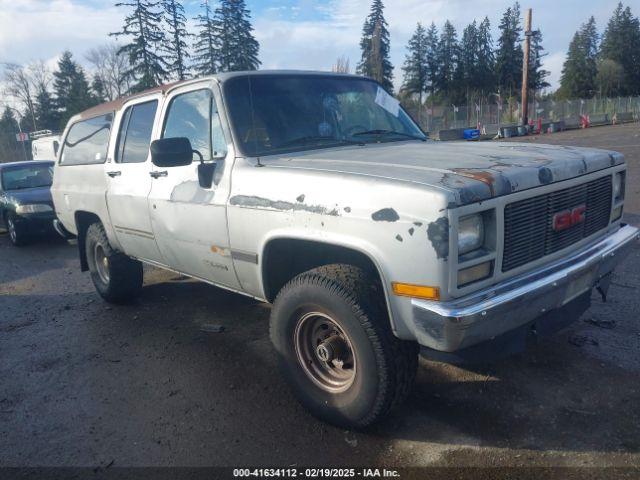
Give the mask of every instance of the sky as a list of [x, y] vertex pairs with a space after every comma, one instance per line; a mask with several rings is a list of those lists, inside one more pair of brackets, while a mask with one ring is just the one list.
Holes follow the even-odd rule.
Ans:
[[[260, 43], [260, 58], [264, 69], [288, 68], [309, 70], [329, 70], [339, 56], [349, 57], [352, 71], [360, 58], [359, 41], [363, 23], [369, 11], [371, 0], [273, 0], [246, 0], [251, 11], [256, 37]], [[23, 64], [42, 59], [53, 67], [61, 51], [69, 48], [80, 63], [87, 64], [85, 54], [90, 48], [114, 41], [108, 34], [120, 30], [126, 8], [116, 8], [112, 0], [0, 0], [0, 64], [10, 62]], [[498, 24], [505, 9], [514, 2], [507, 0], [385, 0], [385, 13], [391, 36], [391, 60], [395, 67], [394, 84], [399, 87], [402, 80], [401, 68], [406, 52], [406, 45], [418, 22], [428, 25], [433, 21], [440, 29], [447, 18], [452, 22], [460, 37], [464, 27], [475, 19], [480, 20], [486, 16], [490, 19], [496, 41]], [[618, 0], [523, 0], [521, 4], [523, 12], [527, 8], [533, 8], [533, 28], [541, 28], [548, 56], [544, 59], [545, 68], [551, 72], [549, 79], [553, 89], [558, 86], [563, 62], [571, 38], [580, 25], [593, 14], [601, 34]], [[196, 15], [203, 0], [183, 0], [189, 19]], [[625, 0], [624, 4], [630, 6], [636, 16], [640, 14], [640, 0]], [[190, 20], [190, 30], [196, 23]]]

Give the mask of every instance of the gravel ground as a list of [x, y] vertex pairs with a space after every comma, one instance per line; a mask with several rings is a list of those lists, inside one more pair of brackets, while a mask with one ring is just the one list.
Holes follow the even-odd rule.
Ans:
[[[287, 466], [291, 465], [470, 466], [640, 466], [640, 322], [640, 244], [617, 273], [606, 305], [594, 295], [592, 308], [572, 327], [524, 354], [489, 365], [462, 368], [422, 360], [414, 392], [405, 406], [371, 431], [359, 434], [330, 427], [309, 416], [295, 401], [278, 374], [268, 336], [269, 306], [168, 272], [150, 269], [146, 272], [143, 296], [132, 306], [108, 306], [96, 295], [88, 275], [80, 272], [75, 247], [51, 238], [16, 250], [5, 235], [0, 235], [0, 466]], [[631, 125], [568, 132], [529, 141], [604, 147], [623, 151], [629, 160], [628, 221], [640, 225], [640, 127]], [[207, 323], [226, 327], [220, 334], [202, 331]]]

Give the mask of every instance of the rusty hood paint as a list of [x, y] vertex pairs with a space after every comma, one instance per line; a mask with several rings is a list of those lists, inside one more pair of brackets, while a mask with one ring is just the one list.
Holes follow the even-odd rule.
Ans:
[[397, 181], [417, 183], [445, 190], [452, 193], [454, 206], [460, 206], [516, 192], [566, 180], [624, 163], [624, 158], [620, 153], [599, 149], [519, 143], [504, 143], [500, 142], [472, 143], [417, 142], [409, 141], [319, 150], [267, 157], [261, 160], [264, 166], [294, 168], [371, 176]]

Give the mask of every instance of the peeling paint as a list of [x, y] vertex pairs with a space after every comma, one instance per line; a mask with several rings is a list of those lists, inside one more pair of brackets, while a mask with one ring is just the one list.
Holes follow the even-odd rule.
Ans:
[[552, 182], [553, 180], [553, 175], [552, 171], [548, 168], [547, 167], [543, 167], [539, 169], [538, 173], [538, 177], [541, 184], [545, 185]]
[[170, 197], [170, 201], [175, 202], [195, 203], [202, 204], [211, 203], [215, 194], [215, 190], [206, 190], [201, 188], [198, 181], [185, 181], [175, 186], [172, 191]]
[[373, 213], [371, 216], [374, 221], [394, 222], [398, 221], [400, 217], [396, 211], [392, 208], [384, 208]]
[[428, 225], [427, 232], [428, 237], [436, 253], [438, 259], [444, 259], [448, 258], [449, 252], [449, 222], [447, 217], [442, 217], [434, 222], [432, 222]]
[[351, 211], [351, 207], [348, 206], [344, 208], [344, 211], [348, 213], [352, 212]]
[[403, 239], [401, 235], [399, 234], [397, 235], [395, 236], [397, 237], [395, 237], [397, 241], [402, 242], [403, 242]]
[[323, 215], [340, 216], [336, 208], [329, 211], [326, 207], [317, 205], [309, 205], [302, 203], [294, 203], [286, 201], [277, 200], [273, 200], [261, 197], [253, 196], [236, 195], [230, 198], [230, 204], [232, 205], [246, 208], [267, 209], [272, 209], [282, 211], [304, 211]]
[[420, 227], [424, 224], [421, 222], [417, 221], [412, 223], [417, 227]]
[[414, 231], [415, 231], [413, 227], [409, 229], [408, 232], [412, 237], [414, 233]]
[[306, 198], [304, 194], [299, 195], [296, 199], [298, 201], [296, 202], [303, 203], [305, 199]]

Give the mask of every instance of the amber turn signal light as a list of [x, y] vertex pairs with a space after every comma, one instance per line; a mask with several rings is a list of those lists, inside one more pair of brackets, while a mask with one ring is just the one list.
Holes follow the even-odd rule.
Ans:
[[439, 288], [437, 287], [416, 285], [396, 282], [392, 282], [392, 288], [395, 295], [431, 300], [440, 300], [440, 295]]

